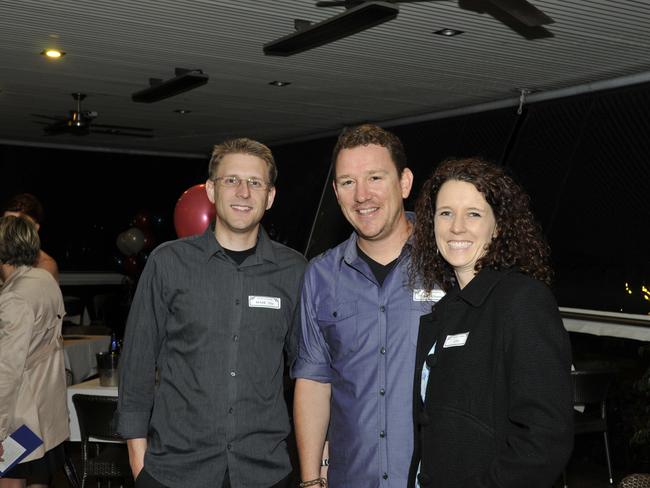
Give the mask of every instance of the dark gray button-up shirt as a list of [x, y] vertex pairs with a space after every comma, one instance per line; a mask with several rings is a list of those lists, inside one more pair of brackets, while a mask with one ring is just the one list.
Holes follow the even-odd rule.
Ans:
[[[300, 254], [275, 242], [260, 228], [256, 252], [238, 266], [228, 256], [209, 229], [202, 235], [165, 243], [152, 252], [141, 278], [129, 316], [120, 366], [118, 430], [126, 438], [149, 437], [144, 466], [152, 476], [169, 487], [220, 487], [227, 468], [233, 486], [267, 487], [287, 476], [290, 466], [285, 441], [290, 429], [283, 393], [284, 348], [293, 358], [295, 340], [291, 325], [306, 261]], [[156, 369], [160, 381], [155, 385]]]

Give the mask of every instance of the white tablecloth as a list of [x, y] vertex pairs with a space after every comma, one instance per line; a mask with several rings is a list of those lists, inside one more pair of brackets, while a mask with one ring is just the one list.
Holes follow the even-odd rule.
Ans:
[[96, 354], [104, 351], [108, 351], [110, 343], [110, 336], [64, 336], [64, 354], [65, 368], [72, 372], [73, 379], [73, 383], [79, 383], [90, 376], [97, 373]]
[[[650, 316], [579, 309], [564, 307], [560, 307], [560, 312], [567, 314], [581, 315], [579, 316], [563, 317], [565, 329], [570, 332], [584, 333], [601, 336], [617, 337], [642, 341], [650, 342]], [[630, 324], [618, 323], [616, 321], [621, 319], [635, 322]], [[598, 320], [590, 320], [588, 315], [594, 315], [598, 317]], [[606, 321], [611, 316], [612, 322]]]
[[[77, 394], [97, 395], [106, 396], [118, 396], [118, 387], [104, 387], [100, 386], [98, 378], [78, 384], [72, 385], [67, 389], [67, 399], [70, 423], [70, 441], [81, 441], [77, 414], [72, 401], [72, 395]], [[92, 438], [90, 439], [99, 442], [108, 442]]]

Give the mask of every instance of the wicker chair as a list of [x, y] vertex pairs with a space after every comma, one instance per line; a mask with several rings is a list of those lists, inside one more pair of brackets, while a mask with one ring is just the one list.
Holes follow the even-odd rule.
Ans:
[[[606, 399], [610, 384], [614, 375], [614, 371], [604, 370], [576, 370], [571, 373], [573, 383], [574, 399], [574, 406], [584, 406], [584, 412], [576, 411], [574, 415], [574, 429], [575, 435], [590, 433], [602, 433], [609, 478], [609, 483], [613, 485], [613, 478], [609, 446], [606, 409]], [[564, 487], [568, 488], [566, 472], [563, 472]]]
[[631, 474], [622, 479], [618, 485], [617, 484], [617, 488], [650, 488], [650, 474]]
[[90, 437], [109, 441], [118, 441], [122, 440], [116, 432], [113, 425], [112, 418], [117, 406], [117, 397], [103, 396], [75, 394], [72, 398], [79, 422], [79, 426], [82, 445], [82, 472], [81, 487], [84, 488], [89, 477], [96, 478], [100, 487], [102, 480], [107, 480], [110, 488], [112, 479], [122, 481], [132, 477], [131, 473], [126, 445], [122, 443], [91, 442]]

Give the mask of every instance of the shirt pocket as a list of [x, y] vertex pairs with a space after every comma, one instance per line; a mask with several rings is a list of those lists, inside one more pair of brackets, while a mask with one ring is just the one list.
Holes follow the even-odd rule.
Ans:
[[340, 360], [346, 357], [350, 354], [358, 350], [358, 311], [356, 302], [346, 302], [334, 306], [324, 307], [319, 311], [317, 318], [320, 327], [328, 347], [333, 362]]

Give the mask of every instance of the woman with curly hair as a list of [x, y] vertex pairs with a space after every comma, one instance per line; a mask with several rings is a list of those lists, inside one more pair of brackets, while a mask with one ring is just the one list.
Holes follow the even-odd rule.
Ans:
[[549, 488], [560, 475], [572, 449], [572, 397], [570, 344], [550, 288], [551, 271], [548, 262], [549, 250], [529, 208], [529, 197], [500, 167], [475, 158], [446, 161], [438, 167], [422, 189], [416, 208], [417, 220], [412, 258], [412, 277], [418, 276], [429, 289], [438, 283], [448, 293], [435, 306], [432, 313], [421, 318], [417, 350], [414, 389], [415, 446], [410, 476], [410, 486], [446, 488]]

